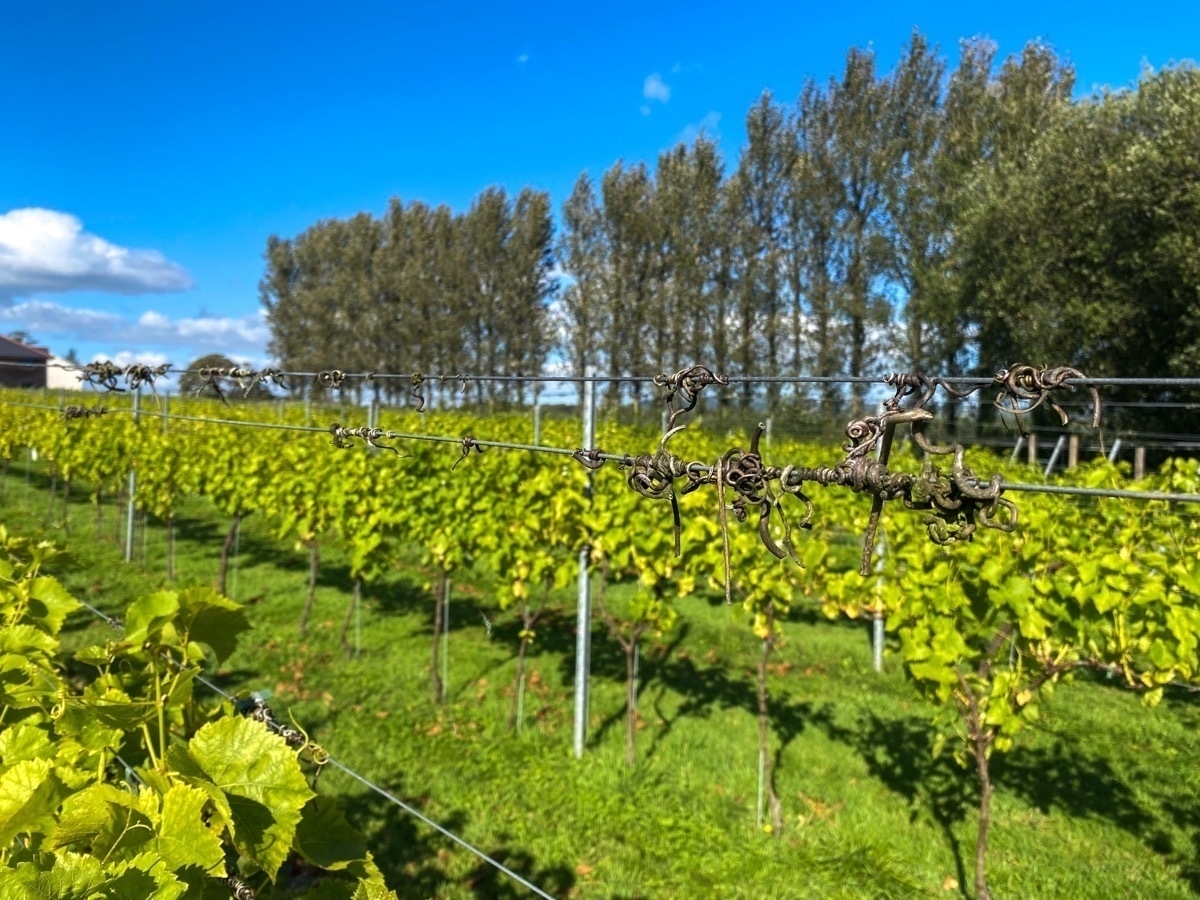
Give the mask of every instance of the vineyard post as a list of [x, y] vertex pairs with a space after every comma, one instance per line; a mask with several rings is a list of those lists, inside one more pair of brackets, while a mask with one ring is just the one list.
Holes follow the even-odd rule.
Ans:
[[1067, 467], [1069, 470], [1077, 467], [1079, 455], [1079, 437], [1076, 433], [1068, 436], [1068, 448]]
[[533, 443], [536, 447], [541, 445], [541, 417], [540, 394], [539, 385], [535, 384], [533, 390]]
[[885, 564], [885, 532], [880, 528], [876, 541], [875, 549], [877, 557], [875, 568], [876, 577], [875, 590], [877, 596], [873, 620], [873, 668], [877, 673], [883, 671], [884, 629], [883, 600], [882, 595]]
[[1108, 458], [1108, 463], [1115, 463], [1118, 457], [1122, 443], [1121, 438], [1117, 437], [1114, 441], [1109, 453]]
[[230, 595], [230, 599], [236, 600], [237, 594], [238, 573], [240, 550], [240, 524], [241, 520], [239, 516], [235, 526], [232, 578]]
[[1018, 435], [1010, 460], [1010, 464], [1015, 464], [1020, 454], [1020, 452], [1024, 444], [1024, 438], [1019, 436]]
[[311, 425], [312, 399], [311, 390], [306, 393], [304, 398], [305, 422], [306, 427]]
[[773, 417], [769, 416], [765, 419], [764, 442], [765, 449], [770, 449], [772, 439]]
[[[586, 543], [580, 549], [579, 560], [574, 725], [574, 753], [576, 758], [582, 758], [585, 743], [588, 709], [590, 666], [590, 629], [591, 607], [589, 572], [590, 545]], [[590, 380], [585, 383], [582, 393], [583, 445], [584, 449], [593, 449], [595, 442], [595, 381]], [[590, 470], [587, 476], [587, 497], [592, 497], [593, 477]], [[594, 376], [594, 367], [588, 367], [585, 374], [590, 378]]]
[[1051, 473], [1061, 454], [1061, 452], [1066, 443], [1066, 435], [1060, 435], [1057, 440], [1046, 466], [1044, 470], [1044, 477], [1048, 477]]
[[1134, 455], [1133, 476], [1135, 480], [1143, 480], [1145, 473], [1145, 447], [1139, 446], [1135, 448]]
[[[128, 492], [126, 514], [125, 562], [130, 563], [133, 558], [136, 508], [135, 504], [137, 475], [136, 468], [131, 466], [128, 478]], [[136, 426], [140, 418], [140, 385], [133, 393], [132, 398], [133, 420]]]
[[443, 603], [443, 623], [441, 661], [442, 676], [441, 681], [443, 702], [449, 697], [448, 682], [449, 675], [448, 656], [450, 625], [449, 620], [450, 616], [449, 607], [451, 592], [451, 579], [447, 576], [444, 582]]
[[1036, 467], [1037, 463], [1037, 436], [1034, 434], [1029, 434], [1027, 442], [1027, 462], [1030, 467]]

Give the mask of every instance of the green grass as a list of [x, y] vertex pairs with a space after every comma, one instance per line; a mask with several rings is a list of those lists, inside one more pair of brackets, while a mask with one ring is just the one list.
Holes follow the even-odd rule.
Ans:
[[[275, 541], [260, 518], [244, 521], [236, 583], [254, 627], [218, 679], [230, 691], [270, 690], [280, 719], [290, 715], [338, 758], [558, 897], [738, 897], [753, 898], [964, 897], [972, 894], [977, 789], [972, 774], [933, 754], [928, 710], [889, 654], [884, 675], [872, 672], [866, 628], [799, 614], [786, 622], [770, 683], [777, 784], [786, 817], [783, 834], [773, 837], [754, 827], [757, 758], [754, 669], [759, 645], [740, 618], [716, 598], [685, 602], [680, 629], [648, 647], [643, 662], [637, 768], [624, 766], [624, 658], [598, 625], [595, 631], [589, 744], [582, 762], [571, 756], [574, 605], [568, 594], [555, 598], [533, 650], [524, 730], [518, 737], [507, 729], [518, 624], [496, 610], [485, 581], [468, 573], [453, 586], [449, 703], [439, 708], [429, 698], [431, 603], [424, 574], [409, 562], [364, 592], [361, 653], [347, 657], [337, 637], [351, 592], [345, 561], [326, 547], [312, 630], [301, 640], [296, 628], [305, 588], [308, 557]], [[1175, 693], [1154, 711], [1098, 679], [1062, 686], [1048, 706], [1039, 729], [997, 760], [989, 880], [995, 897], [1190, 897], [1200, 892], [1200, 744], [1198, 695]], [[71, 499], [71, 533], [47, 517], [47, 481], [36, 467], [26, 494], [24, 470], [13, 467], [0, 495], [3, 522], [23, 534], [43, 533], [70, 548], [75, 562], [57, 573], [78, 596], [109, 611], [164, 583], [165, 536], [161, 526], [148, 529], [144, 566], [123, 564], [112, 540], [115, 510], [106, 509], [106, 535], [96, 537], [94, 509], [82, 495]], [[368, 833], [375, 856], [401, 897], [491, 898], [529, 896], [504, 876], [333, 769], [320, 780], [344, 796], [352, 818]], [[181, 585], [212, 581], [226, 524], [199, 501], [183, 510], [177, 558]], [[94, 641], [100, 624], [80, 613], [66, 642]], [[481, 612], [496, 623], [489, 640]]]

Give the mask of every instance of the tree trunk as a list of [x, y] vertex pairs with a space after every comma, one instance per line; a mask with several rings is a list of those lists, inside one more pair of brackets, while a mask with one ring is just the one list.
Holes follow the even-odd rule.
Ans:
[[319, 569], [319, 543], [315, 539], [310, 542], [310, 566], [307, 597], [303, 608], [299, 624], [299, 632], [302, 636], [307, 634], [308, 626], [315, 599], [315, 592]]
[[222, 596], [226, 596], [226, 587], [228, 564], [230, 554], [235, 541], [242, 518], [241, 512], [234, 514], [233, 518], [221, 551], [217, 581], [217, 590]]
[[991, 895], [986, 882], [986, 861], [988, 833], [990, 822], [990, 804], [993, 788], [990, 780], [989, 761], [987, 753], [988, 741], [982, 733], [982, 723], [977, 722], [973, 725], [977, 735], [973, 742], [974, 752], [981, 788], [979, 822], [976, 849], [975, 874], [976, 900], [991, 900]]
[[57, 469], [52, 463], [50, 469], [51, 479], [49, 499], [49, 505], [46, 516], [47, 521], [52, 520], [57, 492]]
[[638, 634], [636, 630], [628, 642], [621, 642], [626, 657], [627, 691], [627, 709], [626, 760], [627, 766], [631, 767], [635, 766], [635, 739], [637, 719], [636, 699], [635, 668], [634, 652], [637, 646]]
[[62, 525], [64, 533], [69, 534], [69, 510], [68, 503], [72, 485], [72, 479], [69, 478], [65, 481], [62, 499]]
[[[761, 654], [757, 669], [759, 744], [760, 759], [762, 762], [764, 783], [768, 794], [771, 823], [774, 833], [778, 836], [782, 825], [781, 804], [776, 792], [773, 779], [774, 766], [769, 753], [769, 712], [768, 695], [766, 686], [767, 662], [774, 644], [774, 637], [769, 631], [769, 636], [764, 640]], [[773, 628], [774, 610], [773, 605], [768, 608], [768, 628]]]
[[439, 578], [435, 594], [435, 603], [433, 637], [431, 659], [431, 685], [435, 702], [439, 704], [444, 702], [444, 685], [441, 680], [439, 663], [441, 634], [443, 619], [443, 599], [448, 575], [444, 570], [439, 573]]
[[175, 518], [173, 513], [168, 515], [167, 522], [167, 537], [166, 570], [168, 581], [175, 581], [175, 542], [176, 538], [175, 527]]
[[525, 677], [525, 661], [527, 649], [529, 642], [527, 638], [522, 638], [519, 643], [516, 673], [508, 723], [510, 729], [520, 730], [523, 715], [522, 702], [523, 689]]

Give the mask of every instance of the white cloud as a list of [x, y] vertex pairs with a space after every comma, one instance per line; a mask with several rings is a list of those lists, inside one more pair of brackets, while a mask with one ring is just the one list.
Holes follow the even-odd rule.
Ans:
[[529, 60], [529, 55], [526, 53], [521, 53], [517, 58], [517, 62], [520, 64], [526, 64]]
[[168, 260], [158, 251], [120, 247], [84, 230], [80, 219], [69, 214], [43, 208], [21, 208], [0, 215], [0, 302], [40, 292], [60, 292], [87, 290], [131, 294], [181, 291], [193, 287], [194, 281], [182, 267]]
[[240, 317], [203, 316], [192, 318], [170, 318], [156, 311], [145, 312], [135, 321], [112, 312], [64, 306], [50, 301], [35, 299], [0, 309], [0, 331], [19, 327], [37, 336], [40, 342], [56, 345], [77, 343], [113, 347], [107, 356], [115, 360], [123, 351], [140, 361], [144, 361], [147, 347], [158, 348], [152, 352], [176, 352], [185, 355], [219, 352], [237, 359], [247, 354], [261, 356], [271, 335], [263, 311]]
[[643, 116], [649, 116], [652, 112], [651, 108], [647, 105], [644, 104], [639, 107], [640, 111]]
[[675, 143], [691, 143], [702, 134], [710, 138], [719, 138], [719, 123], [721, 119], [721, 114], [715, 111], [710, 111], [703, 116], [699, 122], [688, 124], [675, 139]]
[[669, 101], [671, 94], [671, 88], [663, 82], [660, 72], [655, 72], [646, 77], [643, 87], [643, 95], [646, 100], [656, 100], [665, 104]]

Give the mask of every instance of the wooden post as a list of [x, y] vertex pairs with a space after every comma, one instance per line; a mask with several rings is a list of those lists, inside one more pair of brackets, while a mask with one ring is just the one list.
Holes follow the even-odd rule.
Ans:
[[1068, 450], [1067, 469], [1073, 469], [1078, 465], [1079, 447], [1079, 436], [1075, 434], [1071, 434], [1068, 439]]
[[1145, 447], [1139, 446], [1135, 448], [1134, 457], [1133, 476], [1135, 480], [1142, 480], [1145, 475]]
[[1033, 467], [1037, 467], [1037, 439], [1035, 434], [1030, 434], [1027, 439], [1027, 461], [1029, 466]]

